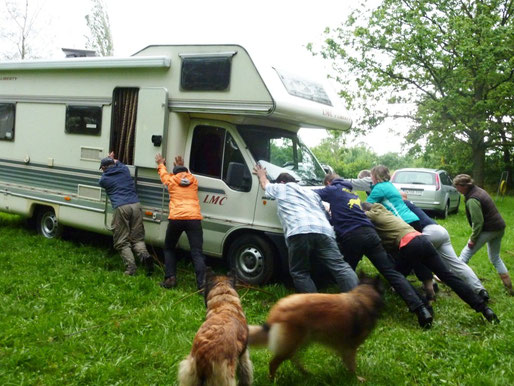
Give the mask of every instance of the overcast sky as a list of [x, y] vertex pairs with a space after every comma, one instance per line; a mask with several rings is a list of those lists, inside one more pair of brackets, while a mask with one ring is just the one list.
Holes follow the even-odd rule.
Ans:
[[[298, 73], [325, 75], [329, 65], [311, 56], [304, 47], [308, 42], [318, 43], [323, 40], [323, 32], [326, 27], [336, 27], [344, 21], [356, 2], [348, 0], [315, 0], [311, 1], [281, 0], [148, 0], [139, 1], [116, 0], [104, 0], [109, 14], [116, 56], [128, 56], [151, 44], [196, 44], [207, 43], [242, 44], [256, 62], [268, 62], [283, 68], [289, 68]], [[91, 8], [91, 0], [29, 0], [30, 7], [39, 10], [36, 26], [37, 33], [45, 42], [46, 52], [38, 52], [39, 56], [64, 57], [60, 48], [84, 48], [88, 31], [84, 18]], [[367, 142], [379, 155], [389, 151], [400, 151], [401, 138], [393, 137], [384, 126], [372, 136], [357, 139]], [[314, 146], [322, 136], [320, 130], [300, 132], [307, 145]], [[23, 6], [26, 0], [7, 0]], [[334, 83], [333, 88], [337, 91], [338, 85]]]

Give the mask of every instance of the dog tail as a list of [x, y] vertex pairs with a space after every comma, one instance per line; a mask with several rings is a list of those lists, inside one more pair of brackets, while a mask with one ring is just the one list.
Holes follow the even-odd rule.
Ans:
[[200, 378], [198, 373], [195, 359], [189, 354], [179, 365], [178, 378], [180, 386], [194, 386], [201, 385], [205, 382]]
[[264, 346], [268, 345], [270, 327], [267, 323], [263, 323], [265, 324], [259, 326], [255, 325], [249, 325], [249, 331], [248, 344], [251, 346]]

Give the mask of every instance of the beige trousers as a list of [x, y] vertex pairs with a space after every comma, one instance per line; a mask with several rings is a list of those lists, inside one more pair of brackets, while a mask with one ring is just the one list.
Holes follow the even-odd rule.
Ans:
[[115, 210], [112, 222], [114, 247], [118, 250], [125, 264], [128, 271], [135, 272], [136, 266], [133, 251], [137, 254], [141, 262], [150, 257], [144, 241], [145, 233], [143, 222], [143, 216], [140, 203], [122, 205]]

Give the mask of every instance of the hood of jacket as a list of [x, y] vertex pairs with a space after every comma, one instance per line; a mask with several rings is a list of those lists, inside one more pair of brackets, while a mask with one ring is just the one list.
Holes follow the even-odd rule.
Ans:
[[343, 188], [343, 187], [351, 191], [352, 189], [352, 185], [349, 181], [345, 180], [342, 178], [336, 178], [331, 182], [331, 186], [334, 186]]

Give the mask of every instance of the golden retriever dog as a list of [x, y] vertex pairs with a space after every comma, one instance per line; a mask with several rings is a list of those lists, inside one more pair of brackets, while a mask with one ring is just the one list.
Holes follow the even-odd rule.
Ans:
[[206, 319], [195, 335], [192, 348], [190, 354], [180, 363], [178, 377], [180, 385], [211, 385], [215, 386], [228, 385], [236, 385], [236, 372], [239, 385], [251, 385], [253, 378], [253, 370], [247, 346], [248, 338], [248, 327], [238, 294], [235, 289], [235, 277], [230, 273], [226, 276], [215, 275], [209, 269], [206, 274], [204, 294], [207, 311]]
[[[272, 354], [272, 358], [269, 365], [269, 377], [274, 380], [277, 369], [283, 361], [290, 359], [297, 365], [302, 372], [306, 372], [294, 355], [299, 348], [313, 341], [321, 343], [333, 348], [340, 354], [343, 362], [351, 373], [355, 374], [357, 349], [363, 342], [373, 329], [378, 318], [383, 302], [383, 288], [378, 277], [373, 279], [362, 277], [360, 284], [348, 293], [332, 294], [309, 293], [305, 294], [294, 294], [281, 299], [271, 308], [266, 323], [261, 326], [249, 325], [249, 346], [267, 345]], [[362, 377], [357, 378], [362, 381]]]

